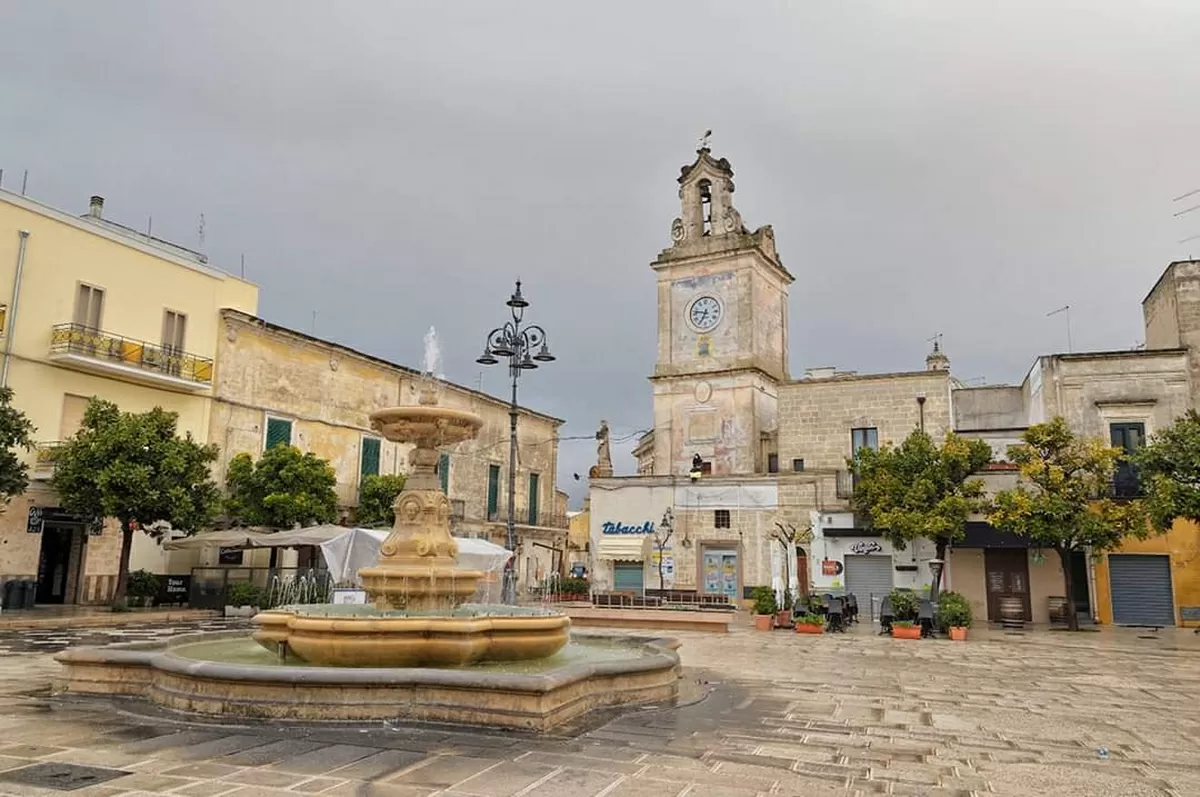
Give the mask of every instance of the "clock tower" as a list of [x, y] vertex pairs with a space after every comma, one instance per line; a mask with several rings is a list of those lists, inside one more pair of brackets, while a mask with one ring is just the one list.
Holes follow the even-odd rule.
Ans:
[[727, 159], [714, 159], [705, 141], [691, 164], [683, 166], [678, 180], [682, 214], [671, 224], [672, 247], [665, 249], [651, 265], [657, 276], [658, 306], [658, 354], [653, 378], [655, 426], [653, 441], [653, 473], [682, 474], [689, 472], [695, 454], [710, 464], [714, 475], [750, 474], [764, 470], [763, 440], [775, 432], [777, 384], [788, 379], [787, 312], [788, 286], [794, 281], [776, 251], [773, 229], [769, 225], [748, 231], [733, 203], [733, 170]]

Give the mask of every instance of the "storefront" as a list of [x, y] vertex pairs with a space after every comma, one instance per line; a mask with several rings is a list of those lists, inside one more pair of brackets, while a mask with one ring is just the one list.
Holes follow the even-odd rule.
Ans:
[[[1059, 603], [1066, 597], [1060, 559], [1056, 552], [1029, 548], [1026, 538], [994, 529], [986, 522], [972, 521], [967, 523], [965, 538], [954, 545], [948, 557], [944, 587], [964, 595], [971, 602], [974, 616], [978, 621], [1000, 621], [1002, 605], [1019, 601], [1025, 622], [1049, 623], [1051, 599]], [[1085, 557], [1081, 553], [1075, 560], [1076, 603], [1079, 616], [1090, 617], [1089, 579]]]

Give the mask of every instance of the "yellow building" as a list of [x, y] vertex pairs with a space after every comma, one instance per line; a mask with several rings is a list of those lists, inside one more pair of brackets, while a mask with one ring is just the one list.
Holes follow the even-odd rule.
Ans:
[[[102, 197], [92, 197], [88, 213], [77, 216], [0, 189], [0, 308], [4, 316], [0, 381], [14, 389], [14, 404], [36, 425], [37, 450], [29, 455], [32, 481], [26, 495], [14, 500], [0, 517], [0, 580], [29, 579], [38, 581], [37, 603], [100, 603], [110, 598], [118, 568], [119, 534], [112, 526], [94, 529], [60, 511], [48, 481], [52, 476], [55, 445], [77, 432], [86, 403], [93, 395], [115, 402], [122, 410], [140, 412], [159, 406], [179, 414], [179, 430], [205, 441], [209, 429], [221, 308], [232, 308], [253, 314], [257, 309], [258, 287], [209, 266], [201, 254], [104, 219]], [[161, 570], [164, 556], [152, 539], [138, 534], [130, 567]]]

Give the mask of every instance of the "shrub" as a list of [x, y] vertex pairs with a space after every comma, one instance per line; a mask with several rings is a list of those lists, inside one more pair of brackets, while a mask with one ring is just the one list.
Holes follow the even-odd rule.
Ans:
[[939, 595], [937, 615], [938, 623], [943, 632], [952, 627], [969, 627], [973, 621], [971, 604], [965, 596], [955, 592], [944, 592]]
[[754, 613], [761, 615], [774, 615], [778, 610], [777, 603], [774, 591], [771, 587], [764, 586], [755, 587], [752, 593], [752, 598], [754, 602]]
[[262, 589], [247, 582], [240, 582], [229, 585], [226, 591], [226, 601], [227, 605], [238, 607], [243, 606], [252, 606], [261, 608], [265, 602], [265, 596]]
[[919, 611], [919, 600], [916, 594], [910, 590], [895, 588], [889, 594], [893, 611], [893, 616], [896, 620], [907, 621], [915, 621]]
[[824, 618], [818, 614], [806, 613], [796, 617], [794, 621], [796, 625], [805, 625], [820, 626], [824, 624]]
[[129, 573], [127, 577], [126, 595], [131, 598], [152, 598], [157, 596], [159, 591], [159, 580], [157, 576], [143, 569]]
[[551, 583], [556, 593], [566, 595], [588, 595], [590, 591], [590, 586], [588, 580], [583, 578], [568, 577], [559, 579], [555, 582]]

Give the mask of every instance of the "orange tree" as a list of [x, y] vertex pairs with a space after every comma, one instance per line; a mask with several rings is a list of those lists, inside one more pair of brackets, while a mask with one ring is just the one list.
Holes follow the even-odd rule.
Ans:
[[1078, 630], [1071, 564], [1073, 552], [1090, 550], [1095, 553], [1117, 548], [1127, 537], [1143, 538], [1152, 533], [1141, 501], [1117, 501], [1109, 497], [1114, 473], [1123, 452], [1098, 439], [1077, 439], [1062, 418], [1058, 417], [1047, 423], [1031, 426], [1022, 436], [1022, 442], [1009, 448], [1008, 457], [1019, 469], [1020, 479], [1016, 487], [996, 494], [989, 519], [995, 527], [1026, 537], [1033, 547], [1054, 549], [1059, 555], [1067, 601], [1067, 619], [1069, 630]]

